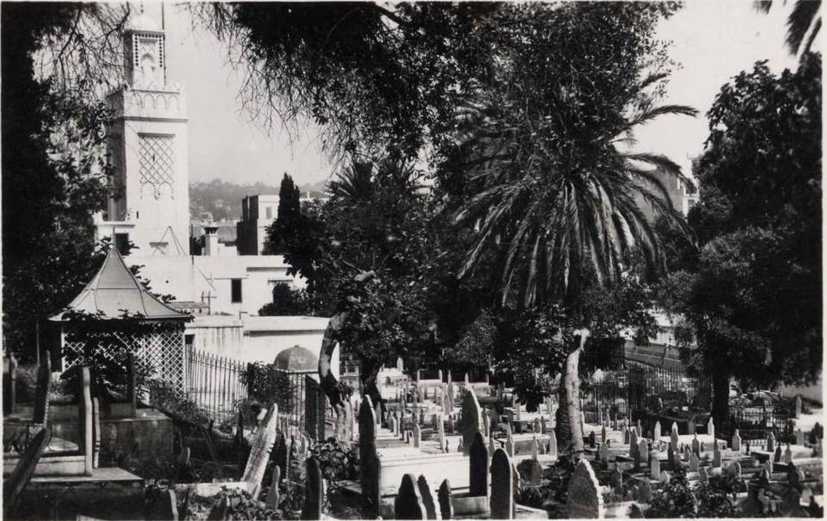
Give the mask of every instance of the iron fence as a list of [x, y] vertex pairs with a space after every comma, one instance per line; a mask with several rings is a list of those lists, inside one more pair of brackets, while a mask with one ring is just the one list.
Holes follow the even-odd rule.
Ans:
[[232, 420], [237, 413], [237, 403], [247, 397], [247, 388], [242, 382], [241, 377], [246, 368], [246, 364], [238, 360], [201, 351], [188, 346], [185, 359], [186, 390], [187, 396], [202, 411], [217, 422]]

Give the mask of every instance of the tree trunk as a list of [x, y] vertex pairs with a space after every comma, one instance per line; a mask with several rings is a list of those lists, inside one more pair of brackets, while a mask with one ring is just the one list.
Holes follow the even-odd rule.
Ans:
[[318, 370], [320, 378], [320, 386], [327, 397], [331, 406], [337, 411], [344, 402], [342, 392], [338, 381], [335, 377], [332, 370], [332, 357], [338, 342], [339, 333], [345, 322], [346, 313], [338, 313], [331, 318], [325, 331], [319, 357]]
[[580, 383], [579, 376], [579, 360], [589, 334], [588, 330], [583, 329], [575, 331], [575, 336], [579, 335], [579, 346], [567, 356], [565, 371], [560, 385], [559, 396], [559, 404], [556, 417], [556, 436], [560, 447], [571, 447], [571, 452], [580, 453], [584, 450], [583, 435], [581, 424], [581, 413], [579, 390]]
[[730, 377], [727, 371], [717, 371], [713, 373], [713, 390], [712, 413], [715, 425], [722, 429], [729, 424], [729, 391]]

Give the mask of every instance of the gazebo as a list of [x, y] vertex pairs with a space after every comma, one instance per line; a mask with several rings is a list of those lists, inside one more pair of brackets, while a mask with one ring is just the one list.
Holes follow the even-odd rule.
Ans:
[[[184, 390], [185, 372], [184, 326], [191, 316], [175, 310], [147, 291], [125, 264], [117, 249], [113, 247], [109, 251], [96, 275], [63, 311], [49, 319], [59, 325], [63, 370], [70, 368], [79, 361], [86, 346], [82, 342], [71, 341], [73, 329], [80, 327], [79, 318], [118, 341], [119, 345], [135, 354], [138, 360], [150, 367], [154, 377], [162, 380], [175, 389]], [[140, 324], [140, 328], [124, 327], [128, 324]], [[105, 351], [102, 356], [116, 356]]]

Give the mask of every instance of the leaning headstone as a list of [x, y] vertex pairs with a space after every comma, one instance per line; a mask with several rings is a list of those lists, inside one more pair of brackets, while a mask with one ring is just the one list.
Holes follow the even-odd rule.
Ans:
[[425, 476], [420, 475], [417, 481], [417, 487], [421, 497], [427, 520], [434, 520], [439, 519], [437, 508], [432, 495], [430, 487]]
[[658, 419], [655, 423], [654, 428], [654, 433], [653, 437], [655, 441], [659, 441], [661, 438], [662, 433], [661, 430], [661, 425], [659, 420]]
[[412, 474], [407, 473], [403, 475], [397, 495], [394, 502], [394, 518], [402, 520], [422, 520], [426, 519], [426, 511], [418, 487]]
[[451, 488], [450, 483], [446, 478], [442, 483], [438, 491], [437, 498], [439, 506], [441, 517], [444, 520], [448, 520], [453, 519], [453, 507], [451, 499]]
[[484, 423], [482, 417], [482, 411], [475, 393], [469, 390], [465, 394], [463, 398], [462, 411], [462, 416], [460, 428], [461, 430], [464, 450], [463, 453], [467, 455], [476, 434], [484, 432]]
[[490, 517], [493, 519], [513, 519], [514, 507], [514, 497], [512, 488], [514, 479], [512, 463], [506, 452], [501, 449], [497, 449], [493, 456], [491, 464], [491, 481], [490, 508]]
[[324, 486], [322, 473], [317, 459], [313, 456], [306, 459], [306, 481], [304, 506], [301, 515], [301, 519], [306, 520], [320, 520], [322, 505], [324, 501]]
[[766, 445], [766, 451], [771, 453], [775, 451], [776, 438], [775, 437], [773, 432], [770, 432], [767, 438]]
[[4, 478], [3, 489], [3, 508], [8, 512], [13, 512], [16, 504], [34, 474], [36, 466], [49, 444], [51, 439], [51, 433], [49, 428], [44, 426], [37, 433], [26, 447], [19, 459], [17, 464], [12, 472], [8, 477]]
[[484, 496], [488, 494], [489, 459], [488, 450], [482, 437], [481, 433], [477, 432], [474, 437], [469, 448], [469, 492], [471, 496]]
[[581, 459], [577, 465], [569, 483], [567, 505], [567, 517], [572, 519], [583, 518], [604, 518], [603, 500], [600, 485], [590, 464], [585, 459]]

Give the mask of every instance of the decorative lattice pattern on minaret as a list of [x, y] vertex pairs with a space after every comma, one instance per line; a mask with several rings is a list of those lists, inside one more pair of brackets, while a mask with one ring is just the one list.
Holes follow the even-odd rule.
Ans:
[[153, 194], [156, 199], [160, 198], [161, 190], [164, 185], [168, 186], [170, 195], [174, 197], [174, 136], [162, 135], [141, 135], [139, 140], [140, 144], [139, 155], [140, 159], [139, 168], [139, 180], [142, 191], [147, 184], [153, 188]]

